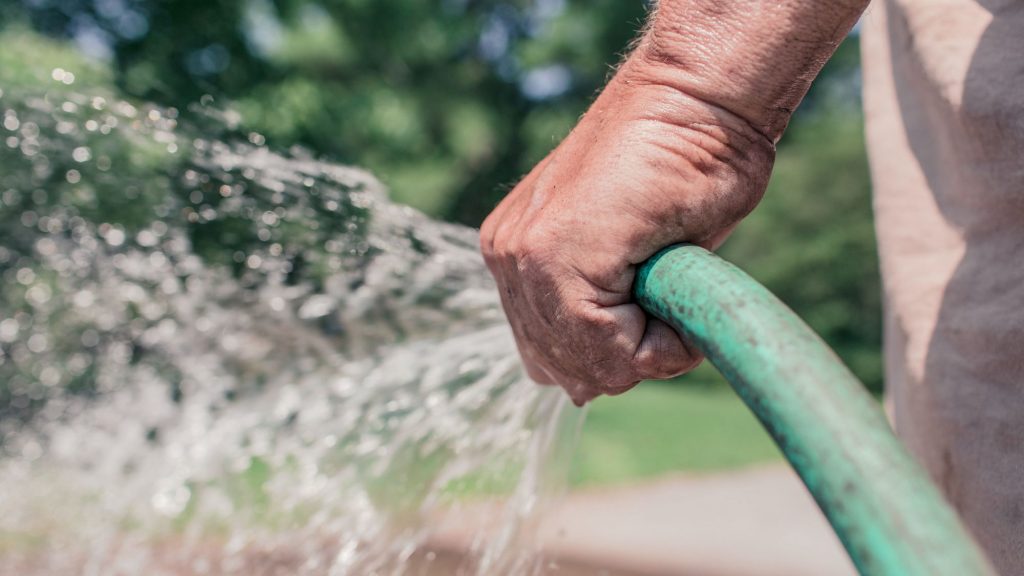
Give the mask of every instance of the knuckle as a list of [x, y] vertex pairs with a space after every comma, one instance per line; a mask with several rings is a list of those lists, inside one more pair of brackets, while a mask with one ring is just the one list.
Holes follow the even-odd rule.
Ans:
[[615, 318], [609, 315], [583, 312], [587, 332], [593, 335], [597, 345], [592, 348], [595, 355], [599, 355], [598, 361], [605, 362], [619, 359], [624, 356], [623, 360], [629, 361], [624, 351], [615, 350], [612, 340], [621, 329], [621, 327]]
[[527, 263], [546, 260], [558, 245], [551, 242], [551, 236], [544, 225], [534, 222], [521, 231], [516, 237], [510, 247], [517, 260]]
[[513, 250], [515, 242], [515, 235], [508, 225], [496, 227], [491, 245], [490, 254], [492, 260], [504, 262], [514, 261]]
[[577, 406], [582, 406], [599, 396], [604, 392], [598, 390], [591, 386], [578, 382], [572, 382], [561, 385], [565, 391], [566, 391], [573, 403]]
[[628, 388], [641, 378], [637, 378], [635, 373], [630, 368], [628, 357], [619, 357], [624, 355], [614, 353], [592, 358], [589, 364], [590, 380], [596, 388], [605, 391], [613, 391]]
[[646, 379], [633, 375], [620, 377], [603, 386], [604, 393], [612, 395], [620, 394], [636, 386], [640, 381]]
[[551, 385], [555, 382], [550, 378], [546, 372], [535, 365], [531, 364], [527, 364], [526, 367], [527, 376], [535, 383], [543, 385]]
[[495, 252], [495, 224], [493, 215], [485, 220], [480, 229], [479, 236], [480, 249], [485, 259], [493, 259]]
[[704, 358], [703, 356], [695, 356], [697, 357], [692, 357], [686, 362], [682, 366], [679, 373], [686, 373], [691, 371], [695, 369], [700, 366], [703, 362]]
[[762, 199], [767, 185], [767, 178], [757, 178], [756, 181], [748, 185], [747, 189], [740, 193], [732, 195], [731, 201], [726, 203], [727, 216], [726, 221], [733, 223], [738, 222], [744, 218], [755, 209]]

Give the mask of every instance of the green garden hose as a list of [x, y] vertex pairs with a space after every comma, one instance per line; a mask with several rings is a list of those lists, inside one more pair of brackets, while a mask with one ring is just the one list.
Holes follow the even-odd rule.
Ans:
[[993, 569], [936, 487], [893, 434], [878, 405], [829, 347], [780, 300], [742, 271], [700, 247], [681, 244], [662, 251], [640, 267], [635, 288], [636, 300], [651, 314], [666, 321], [702, 351], [722, 373], [776, 441], [819, 504], [862, 576], [956, 576], [995, 575]]

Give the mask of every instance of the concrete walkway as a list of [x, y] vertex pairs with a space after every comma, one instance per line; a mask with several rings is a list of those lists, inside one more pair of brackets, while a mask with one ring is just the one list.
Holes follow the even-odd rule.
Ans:
[[644, 484], [572, 494], [543, 525], [543, 542], [551, 557], [586, 560], [588, 564], [638, 573], [719, 576], [847, 576], [855, 573], [838, 540], [797, 476], [786, 467], [775, 466], [725, 474], [670, 477]]
[[[781, 464], [729, 473], [673, 476], [622, 487], [583, 490], [572, 493], [543, 520], [539, 528], [546, 555], [566, 567], [551, 574], [580, 573], [613, 575], [786, 576], [850, 576], [856, 574], [832, 531], [796, 475]], [[438, 536], [450, 550], [459, 540], [458, 530]]]

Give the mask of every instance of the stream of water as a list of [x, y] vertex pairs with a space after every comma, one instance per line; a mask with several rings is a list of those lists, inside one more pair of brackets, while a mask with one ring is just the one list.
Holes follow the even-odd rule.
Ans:
[[[55, 70], [53, 91], [0, 94], [0, 482], [0, 573], [20, 576], [232, 574], [258, 575], [529, 574], [546, 570], [532, 542], [531, 522], [565, 483], [565, 465], [580, 416], [557, 391], [527, 382], [472, 230], [437, 222], [388, 201], [380, 184], [365, 171], [324, 162], [299, 149], [280, 153], [264, 147], [262, 135], [240, 132], [235, 118], [208, 101], [180, 116], [177, 110], [133, 104], [108, 94], [80, 92]], [[455, 567], [432, 567], [438, 556], [429, 546], [433, 528], [465, 507], [499, 497], [491, 528], [472, 534]]]

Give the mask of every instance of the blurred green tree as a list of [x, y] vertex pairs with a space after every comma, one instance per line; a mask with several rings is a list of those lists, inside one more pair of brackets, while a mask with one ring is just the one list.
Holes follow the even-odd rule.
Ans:
[[646, 7], [641, 1], [481, 0], [373, 0], [164, 0], [24, 0], [6, 4], [0, 13], [5, 22], [25, 21], [46, 34], [70, 38], [89, 51], [113, 59], [118, 85], [130, 95], [181, 108], [207, 94], [227, 99], [241, 112], [247, 126], [281, 148], [299, 143], [336, 159], [367, 167], [384, 177], [397, 198], [436, 215], [476, 225], [500, 197], [503, 186], [515, 180], [567, 132], [641, 22]]
[[[642, 23], [648, 3], [641, 0], [107, 0], [17, 0], [0, 6], [0, 25], [24, 21], [46, 34], [72, 39], [87, 52], [113, 60], [118, 85], [126, 94], [182, 109], [207, 94], [226, 100], [241, 113], [246, 125], [280, 148], [299, 143], [329, 157], [369, 168], [387, 181], [397, 198], [436, 216], [477, 225], [508, 187], [569, 131]], [[825, 75], [842, 77], [856, 55], [847, 51]]]

